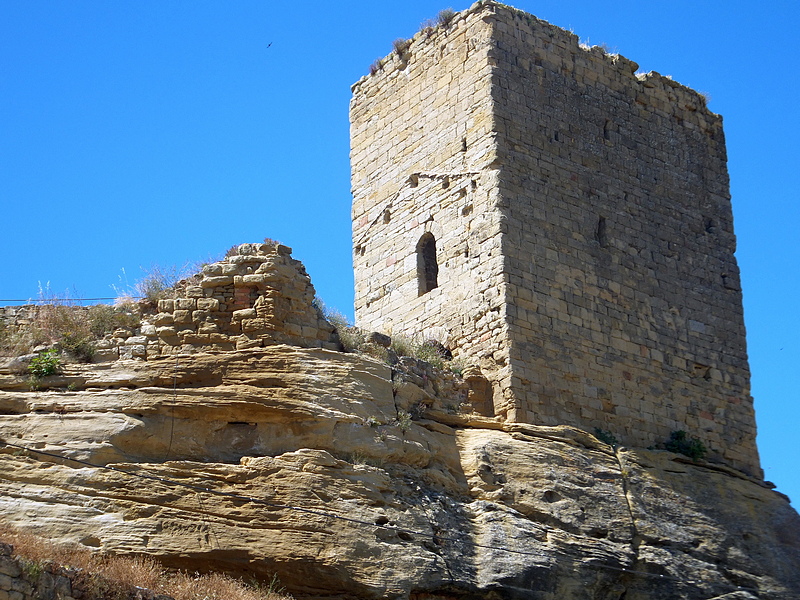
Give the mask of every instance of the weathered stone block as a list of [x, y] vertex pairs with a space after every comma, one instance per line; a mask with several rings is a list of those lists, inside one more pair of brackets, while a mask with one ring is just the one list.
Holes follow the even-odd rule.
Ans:
[[173, 314], [173, 319], [175, 323], [186, 324], [192, 322], [191, 315], [191, 311], [187, 310], [175, 310]]
[[176, 310], [194, 310], [197, 304], [197, 300], [193, 298], [176, 298], [175, 301], [175, 306]]
[[247, 274], [242, 277], [242, 282], [248, 284], [259, 284], [265, 282], [265, 275], [261, 274]]
[[151, 318], [152, 323], [157, 327], [167, 325], [173, 324], [173, 314], [170, 312], [163, 312], [155, 315]]
[[265, 319], [251, 318], [253, 319], [243, 319], [241, 322], [241, 328], [242, 332], [249, 332], [262, 331], [268, 328], [269, 324]]
[[246, 336], [239, 336], [236, 340], [236, 349], [239, 350], [251, 348], [261, 347], [262, 343], [261, 339], [250, 338]]
[[208, 277], [204, 278], [201, 282], [201, 286], [204, 288], [208, 288], [219, 287], [233, 284], [233, 277], [229, 276], [216, 276], [214, 277]]
[[219, 300], [212, 298], [197, 299], [197, 308], [200, 310], [215, 311], [219, 310]]
[[251, 308], [246, 309], [242, 309], [233, 311], [232, 316], [232, 322], [238, 322], [248, 319], [252, 319], [256, 317], [256, 310]]
[[219, 327], [216, 323], [212, 322], [201, 322], [198, 326], [197, 333], [206, 334], [219, 333]]

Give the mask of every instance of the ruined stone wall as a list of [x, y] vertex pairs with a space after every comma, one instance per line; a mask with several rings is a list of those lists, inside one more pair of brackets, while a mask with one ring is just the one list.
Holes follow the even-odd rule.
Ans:
[[[352, 112], [356, 316], [367, 328], [412, 333], [420, 328], [444, 328], [455, 352], [487, 362], [484, 346], [499, 348], [493, 355], [503, 365], [502, 347], [509, 347], [508, 363], [495, 373], [494, 411], [513, 421], [572, 425], [611, 432], [621, 443], [647, 447], [665, 441], [673, 431], [685, 430], [705, 443], [712, 457], [760, 476], [746, 350], [721, 118], [707, 110], [702, 96], [656, 73], [636, 76], [637, 64], [597, 48], [580, 47], [576, 36], [507, 6], [481, 1], [432, 35], [418, 34], [409, 48], [405, 71], [391, 58], [388, 69], [356, 84]], [[424, 196], [408, 182], [413, 173], [456, 161], [460, 143], [466, 160], [475, 146], [478, 160], [464, 162], [485, 202], [471, 201], [475, 213], [492, 225], [491, 251], [472, 254], [473, 222], [454, 217], [449, 190], [429, 186]], [[417, 296], [415, 243], [425, 222], [429, 231], [438, 226], [437, 251], [442, 276], [438, 290]], [[459, 124], [471, 122], [479, 107], [484, 125], [477, 138], [459, 134]], [[384, 223], [380, 216], [392, 202], [391, 220]], [[462, 324], [481, 321], [488, 326], [467, 328]]]
[[[282, 344], [338, 350], [340, 346], [337, 334], [314, 303], [315, 291], [302, 263], [292, 258], [290, 248], [277, 244], [241, 244], [234, 254], [218, 262], [205, 265], [201, 272], [175, 286], [174, 298], [158, 300], [156, 306], [138, 305], [135, 310], [140, 316], [140, 323], [134, 327], [120, 327], [94, 343], [96, 350], [94, 356], [96, 362], [123, 359], [146, 359], [164, 355], [212, 350], [226, 351]], [[12, 334], [34, 326], [41, 311], [54, 309], [52, 305], [29, 305], [16, 307], [0, 307], [0, 324]], [[60, 310], [89, 311], [90, 307], [72, 306], [56, 306]]]
[[235, 254], [219, 262], [206, 265], [198, 276], [186, 286], [178, 298], [158, 301], [158, 312], [142, 324], [140, 344], [150, 356], [194, 351], [198, 349], [227, 350], [251, 348], [280, 343], [306, 347], [321, 347], [336, 350], [339, 346], [333, 327], [325, 320], [314, 303], [315, 291], [302, 263], [291, 257], [291, 249], [285, 246], [268, 244], [241, 244]]
[[[351, 151], [353, 202], [353, 243], [356, 278], [355, 305], [356, 324], [364, 329], [406, 334], [423, 340], [434, 338], [461, 352], [477, 357], [498, 385], [507, 378], [507, 343], [504, 339], [499, 215], [496, 210], [496, 173], [490, 166], [495, 157], [488, 57], [490, 30], [477, 14], [464, 14], [445, 26], [423, 30], [403, 49], [386, 58], [376, 72], [354, 84], [351, 106]], [[420, 295], [417, 245], [427, 232], [435, 239], [438, 286]]]

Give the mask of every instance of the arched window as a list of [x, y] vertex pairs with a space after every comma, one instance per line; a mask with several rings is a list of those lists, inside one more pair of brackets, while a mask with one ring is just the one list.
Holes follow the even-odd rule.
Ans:
[[438, 286], [438, 266], [436, 258], [436, 244], [434, 236], [430, 233], [424, 233], [420, 239], [416, 246], [417, 259], [418, 295], [422, 295], [430, 291]]

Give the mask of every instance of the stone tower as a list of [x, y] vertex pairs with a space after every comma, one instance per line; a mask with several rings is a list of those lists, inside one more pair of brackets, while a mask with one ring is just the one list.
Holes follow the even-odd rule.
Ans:
[[486, 412], [512, 421], [607, 430], [628, 446], [659, 445], [678, 429], [698, 438], [709, 448], [709, 457], [760, 477], [733, 228], [722, 118], [708, 110], [703, 96], [657, 73], [637, 74], [636, 63], [597, 47], [580, 46], [577, 36], [508, 6], [484, 0], [437, 27], [425, 28], [354, 85], [351, 106], [351, 145], [356, 322], [367, 329], [438, 339], [481, 371], [491, 385]]

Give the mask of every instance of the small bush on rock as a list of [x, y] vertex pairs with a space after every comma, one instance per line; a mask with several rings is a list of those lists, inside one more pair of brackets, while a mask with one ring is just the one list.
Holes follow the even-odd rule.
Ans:
[[57, 350], [51, 349], [41, 353], [36, 357], [32, 359], [28, 367], [28, 372], [34, 377], [38, 378], [53, 375], [58, 373], [60, 369], [60, 356]]
[[326, 307], [323, 301], [319, 298], [315, 298], [313, 304], [320, 312], [323, 316], [335, 329], [345, 352], [355, 352], [363, 348], [366, 342], [365, 337], [359, 329], [351, 325], [346, 316], [337, 310]]
[[669, 451], [682, 454], [694, 460], [702, 460], [708, 451], [700, 439], [692, 437], [690, 438], [686, 432], [682, 430], [678, 430], [671, 433], [668, 441], [664, 444], [664, 448]]
[[102, 304], [92, 306], [88, 309], [87, 314], [90, 332], [97, 338], [101, 338], [119, 328], [125, 328], [129, 329], [137, 327], [140, 323], [140, 318], [129, 306], [113, 306]]
[[619, 441], [611, 432], [603, 430], [599, 428], [595, 428], [594, 433], [595, 437], [602, 442], [614, 447], [619, 446]]
[[437, 24], [445, 27], [449, 25], [457, 14], [452, 8], [447, 8], [440, 11], [437, 16]]

